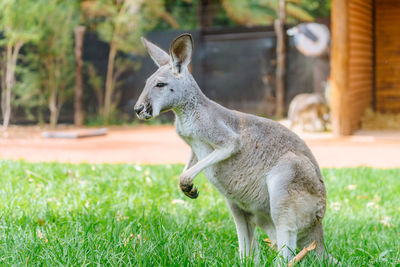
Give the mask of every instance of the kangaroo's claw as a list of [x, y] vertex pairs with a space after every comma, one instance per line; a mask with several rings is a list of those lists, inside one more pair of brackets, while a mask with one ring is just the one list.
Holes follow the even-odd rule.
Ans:
[[189, 184], [180, 184], [180, 187], [183, 193], [190, 198], [195, 199], [198, 197], [199, 193], [196, 187], [193, 187], [193, 184], [187, 185]]

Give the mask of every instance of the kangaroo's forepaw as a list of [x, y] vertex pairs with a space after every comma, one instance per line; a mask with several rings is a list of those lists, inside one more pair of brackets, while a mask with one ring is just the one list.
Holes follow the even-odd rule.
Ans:
[[198, 197], [198, 191], [196, 187], [193, 187], [193, 184], [184, 184], [180, 183], [180, 187], [183, 193], [190, 198], [195, 199]]

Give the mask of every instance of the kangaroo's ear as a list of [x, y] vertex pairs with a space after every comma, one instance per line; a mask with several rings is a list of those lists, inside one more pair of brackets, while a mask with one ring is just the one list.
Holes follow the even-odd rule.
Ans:
[[169, 49], [172, 66], [176, 73], [181, 73], [182, 69], [188, 66], [190, 62], [192, 57], [193, 47], [193, 40], [191, 35], [186, 33], [185, 33], [176, 38], [171, 44]]
[[170, 61], [170, 56], [163, 50], [156, 45], [149, 41], [143, 37], [141, 37], [141, 40], [147, 51], [150, 56], [158, 67], [168, 64]]

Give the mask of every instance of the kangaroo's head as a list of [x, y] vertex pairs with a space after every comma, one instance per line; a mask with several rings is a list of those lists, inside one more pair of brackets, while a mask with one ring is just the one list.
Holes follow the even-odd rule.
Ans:
[[142, 41], [152, 59], [159, 68], [156, 72], [147, 79], [145, 86], [134, 108], [138, 118], [147, 120], [157, 116], [161, 113], [168, 111], [178, 106], [183, 104], [189, 86], [193, 79], [188, 69], [188, 66], [191, 60], [193, 48], [193, 41], [190, 34], [183, 34], [176, 38], [171, 44], [169, 50], [169, 54], [154, 44], [142, 37]]

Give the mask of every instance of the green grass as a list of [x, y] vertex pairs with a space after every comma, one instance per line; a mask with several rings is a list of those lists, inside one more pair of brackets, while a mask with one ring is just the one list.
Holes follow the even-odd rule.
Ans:
[[[43, 265], [47, 266], [66, 265], [194, 266], [216, 265], [221, 266], [239, 266], [235, 227], [223, 199], [212, 187], [203, 175], [194, 180], [200, 191], [199, 198], [195, 200], [187, 199], [178, 189], [178, 179], [183, 165], [165, 165], [161, 166], [68, 164], [48, 163], [35, 164], [18, 161], [0, 161], [0, 266]], [[324, 169], [328, 198], [328, 209], [324, 221], [326, 246], [330, 253], [341, 261], [344, 266], [400, 266], [400, 227], [400, 169], [383, 170], [368, 168], [350, 169]], [[263, 240], [267, 236], [259, 230], [258, 240], [261, 250], [261, 263], [269, 265], [277, 255]], [[326, 265], [311, 254], [299, 265], [306, 266]]]

